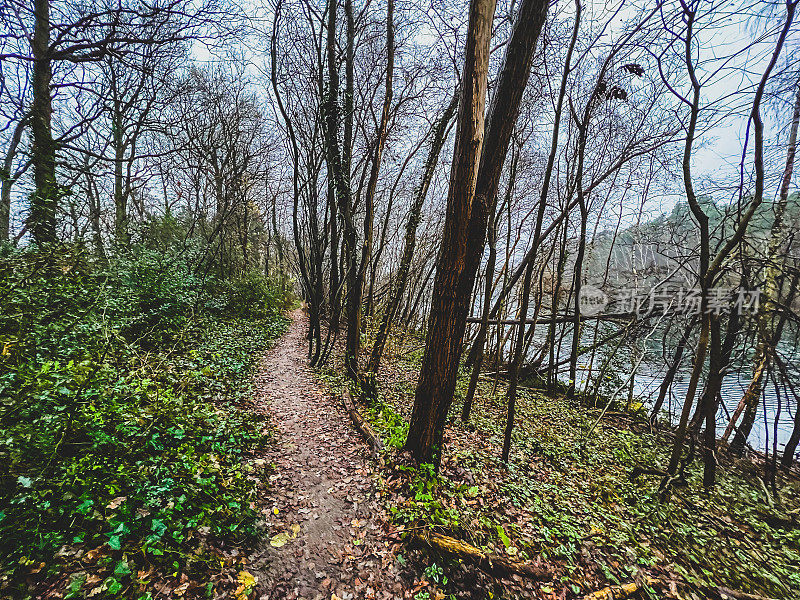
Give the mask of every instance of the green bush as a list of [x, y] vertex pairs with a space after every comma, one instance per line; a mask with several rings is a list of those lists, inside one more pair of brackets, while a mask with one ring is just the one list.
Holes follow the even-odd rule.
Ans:
[[140, 249], [102, 264], [93, 262], [79, 247], [42, 248], [0, 253], [0, 564], [0, 595], [37, 596], [36, 586], [60, 580], [71, 598], [102, 588], [93, 597], [140, 597], [158, 578], [187, 576], [206, 581], [221, 565], [213, 550], [215, 540], [241, 541], [254, 532], [253, 486], [241, 457], [266, 443], [267, 423], [238, 407], [245, 396], [255, 356], [283, 331], [286, 323], [280, 312], [285, 303], [273, 288], [247, 288], [249, 309], [244, 320], [209, 305], [209, 289], [222, 306], [236, 306], [237, 284], [201, 280], [187, 256]]
[[289, 307], [290, 299], [281, 290], [278, 284], [261, 272], [251, 271], [243, 276], [229, 280], [218, 281], [211, 290], [207, 304], [208, 308], [219, 314], [232, 315], [247, 318], [270, 318], [282, 313]]

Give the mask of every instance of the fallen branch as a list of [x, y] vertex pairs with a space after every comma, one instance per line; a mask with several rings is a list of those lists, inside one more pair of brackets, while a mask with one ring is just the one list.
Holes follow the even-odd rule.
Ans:
[[421, 544], [426, 545], [441, 553], [451, 555], [461, 559], [470, 561], [489, 571], [505, 575], [511, 573], [527, 577], [536, 580], [550, 580], [554, 575], [553, 570], [548, 567], [529, 562], [516, 561], [497, 554], [484, 552], [479, 548], [463, 541], [452, 537], [425, 530], [408, 532], [408, 538]]
[[723, 600], [773, 600], [768, 597], [742, 592], [724, 587], [718, 587], [717, 590]]
[[371, 446], [376, 458], [380, 461], [383, 447], [380, 439], [369, 424], [357, 410], [347, 389], [345, 389], [342, 395], [343, 406], [349, 415], [351, 420], [356, 428]]
[[791, 530], [800, 528], [800, 521], [798, 521], [792, 513], [786, 513], [786, 515], [782, 515], [775, 512], [770, 512], [762, 510], [757, 510], [758, 513], [762, 520], [772, 528], [777, 528]]
[[629, 476], [629, 480], [633, 481], [637, 480], [640, 476], [645, 475], [652, 475], [657, 476], [664, 477], [668, 475], [668, 473], [662, 469], [645, 467], [638, 465], [634, 467]]
[[630, 583], [617, 586], [609, 586], [584, 596], [582, 600], [621, 600], [627, 598], [636, 593], [645, 586], [652, 586], [657, 580], [648, 577], [640, 583]]

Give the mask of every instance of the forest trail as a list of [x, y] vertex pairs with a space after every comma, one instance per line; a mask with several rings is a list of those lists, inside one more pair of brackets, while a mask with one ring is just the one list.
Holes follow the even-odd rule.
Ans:
[[278, 433], [278, 441], [263, 458], [275, 464], [275, 471], [269, 471], [269, 488], [262, 499], [269, 537], [265, 538], [250, 571], [258, 578], [257, 599], [341, 600], [402, 598], [405, 594], [392, 549], [397, 540], [386, 536], [389, 529], [379, 501], [375, 484], [370, 477], [369, 448], [352, 428], [340, 400], [326, 396], [315, 381], [306, 356], [308, 318], [299, 308], [291, 316], [292, 322], [287, 332], [262, 359], [255, 378], [256, 403], [270, 415]]

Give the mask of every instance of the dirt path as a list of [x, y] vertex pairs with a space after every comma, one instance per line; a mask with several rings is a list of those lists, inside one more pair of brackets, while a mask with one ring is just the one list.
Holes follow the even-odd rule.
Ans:
[[370, 478], [369, 452], [366, 445], [352, 428], [339, 400], [325, 396], [315, 382], [306, 357], [307, 317], [297, 309], [288, 331], [264, 357], [256, 378], [257, 401], [271, 416], [279, 433], [278, 443], [265, 459], [276, 463], [275, 473], [270, 476], [268, 496], [264, 503], [270, 538], [265, 539], [252, 570], [259, 582], [257, 597], [263, 599], [381, 599], [411, 597], [405, 590], [396, 559], [391, 549], [396, 540], [386, 534], [390, 529], [379, 503], [374, 483]]

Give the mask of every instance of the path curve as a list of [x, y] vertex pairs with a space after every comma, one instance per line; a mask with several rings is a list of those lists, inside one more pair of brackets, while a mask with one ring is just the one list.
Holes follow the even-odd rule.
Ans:
[[278, 433], [277, 443], [264, 458], [276, 466], [263, 502], [269, 536], [262, 544], [253, 572], [259, 582], [257, 597], [262, 600], [295, 599], [315, 600], [388, 599], [409, 597], [392, 550], [395, 539], [386, 535], [391, 529], [379, 502], [376, 487], [370, 476], [369, 449], [351, 426], [340, 401], [326, 396], [315, 381], [306, 357], [308, 320], [300, 309], [291, 314], [292, 321], [287, 332], [263, 358], [255, 379], [257, 404], [270, 415]]

